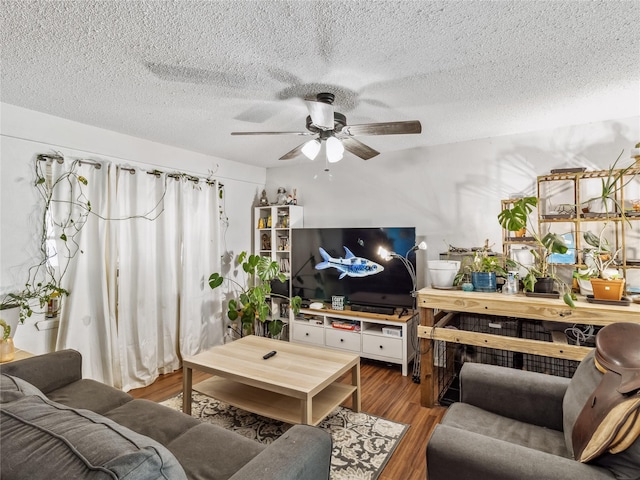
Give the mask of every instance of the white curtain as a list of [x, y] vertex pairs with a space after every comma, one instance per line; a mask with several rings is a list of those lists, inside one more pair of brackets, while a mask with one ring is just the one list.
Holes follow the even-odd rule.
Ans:
[[[62, 282], [72, 294], [64, 301], [56, 349], [73, 348], [83, 353], [83, 375], [126, 390], [151, 384], [159, 374], [171, 372], [179, 368], [182, 355], [190, 355], [223, 342], [223, 325], [219, 294], [208, 287], [209, 274], [220, 270], [218, 185], [165, 174], [152, 175], [140, 169], [133, 173], [107, 162], [100, 169], [83, 164], [81, 174], [87, 178], [86, 192], [95, 215], [90, 215], [78, 238], [82, 253], [73, 258]], [[55, 214], [63, 216], [66, 203], [57, 205]], [[73, 192], [59, 192], [66, 196]]]
[[182, 272], [180, 284], [180, 351], [182, 355], [192, 355], [210, 347], [223, 343], [223, 326], [220, 295], [209, 287], [208, 280], [210, 273], [221, 271], [221, 263], [219, 247], [219, 187], [217, 182], [210, 184], [201, 181], [197, 183], [191, 182], [182, 182], [180, 200], [180, 229], [183, 235], [182, 250]]
[[177, 190], [174, 181], [163, 175], [157, 178], [142, 171], [133, 173], [120, 169], [117, 182], [118, 210], [115, 217], [123, 220], [113, 221], [118, 255], [117, 322], [120, 361], [123, 381], [122, 388], [126, 390], [150, 384], [159, 374], [174, 371], [179, 367], [180, 361], [175, 347], [178, 343], [177, 332], [179, 308], [177, 282], [180, 265], [180, 234], [177, 224]]
[[[110, 216], [114, 193], [115, 169], [106, 164], [99, 168], [93, 165], [84, 164], [77, 166], [77, 172], [88, 181], [84, 191], [90, 202], [93, 214], [86, 216], [86, 222], [75, 239], [68, 232], [66, 241], [61, 239], [61, 230], [56, 231], [59, 269], [66, 269], [61, 285], [71, 293], [63, 301], [56, 350], [71, 348], [79, 351], [83, 357], [83, 376], [112, 385], [120, 384], [119, 366], [117, 359], [117, 332], [110, 307], [115, 278], [112, 274], [114, 265], [109, 232], [110, 223], [101, 220]], [[57, 222], [68, 217], [68, 210], [82, 208], [73, 203], [80, 193], [76, 182], [61, 182], [54, 188], [54, 196], [57, 202], [53, 203], [51, 211]], [[71, 167], [67, 161], [62, 165], [53, 162], [53, 181]]]

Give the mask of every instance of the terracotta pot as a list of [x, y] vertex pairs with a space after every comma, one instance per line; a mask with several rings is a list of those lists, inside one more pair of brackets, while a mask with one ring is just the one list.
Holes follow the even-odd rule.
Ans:
[[625, 279], [611, 279], [591, 278], [590, 281], [592, 286], [594, 297], [595, 299], [604, 300], [612, 300], [617, 301], [621, 300], [625, 283]]

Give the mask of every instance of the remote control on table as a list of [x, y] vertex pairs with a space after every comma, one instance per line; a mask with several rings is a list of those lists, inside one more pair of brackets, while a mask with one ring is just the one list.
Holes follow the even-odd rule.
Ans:
[[263, 356], [263, 359], [268, 359], [274, 356], [277, 352], [275, 350], [268, 353]]

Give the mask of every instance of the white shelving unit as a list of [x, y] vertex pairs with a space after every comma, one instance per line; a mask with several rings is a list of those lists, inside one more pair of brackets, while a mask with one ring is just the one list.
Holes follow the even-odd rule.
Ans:
[[[417, 345], [417, 332], [418, 312], [401, 316], [326, 309], [319, 310], [313, 309], [302, 309], [299, 314], [291, 323], [291, 342], [318, 346], [357, 353], [362, 357], [401, 365], [404, 377], [408, 374], [408, 365], [414, 358], [416, 354], [414, 345]], [[340, 323], [354, 326], [352, 330], [335, 327], [333, 323]]]
[[[303, 207], [295, 205], [272, 205], [254, 207], [254, 224], [255, 228], [254, 245], [254, 254], [269, 257], [279, 263], [281, 272], [288, 276], [290, 275], [291, 229], [303, 227]], [[274, 317], [288, 323], [288, 306], [282, 304], [284, 300], [277, 298], [272, 298], [271, 310]], [[289, 280], [288, 287], [284, 286], [285, 290], [282, 294], [291, 297], [291, 283]]]

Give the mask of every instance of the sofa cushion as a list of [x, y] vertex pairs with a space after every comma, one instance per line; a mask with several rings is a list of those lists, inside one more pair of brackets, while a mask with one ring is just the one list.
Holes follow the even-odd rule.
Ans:
[[143, 399], [136, 399], [104, 414], [108, 418], [140, 434], [148, 436], [166, 446], [173, 440], [190, 428], [200, 424], [200, 421], [188, 415], [151, 401]]
[[572, 458], [566, 448], [563, 433], [559, 431], [523, 422], [492, 413], [474, 406], [463, 403], [455, 403], [450, 406], [441, 423], [445, 425], [480, 434], [491, 438], [508, 442], [566, 458]]
[[89, 379], [81, 379], [47, 393], [47, 397], [53, 401], [74, 408], [80, 408], [90, 410], [99, 414], [103, 414], [132, 400], [134, 398], [127, 393], [102, 383]]
[[[169, 443], [167, 447], [183, 466], [189, 478], [196, 479], [219, 480], [227, 480], [266, 448], [266, 446], [236, 433], [211, 424], [200, 423]], [[259, 480], [259, 476], [254, 479]]]
[[17, 400], [25, 396], [36, 395], [44, 397], [44, 394], [34, 386], [19, 377], [15, 377], [1, 373], [0, 378], [0, 404], [6, 403]]
[[0, 448], [2, 452], [0, 467], [3, 480], [33, 480], [59, 478], [148, 480], [167, 479], [186, 479], [184, 471], [173, 455], [157, 442], [134, 432], [90, 411], [70, 408], [36, 395], [30, 395], [2, 405], [0, 412]]

